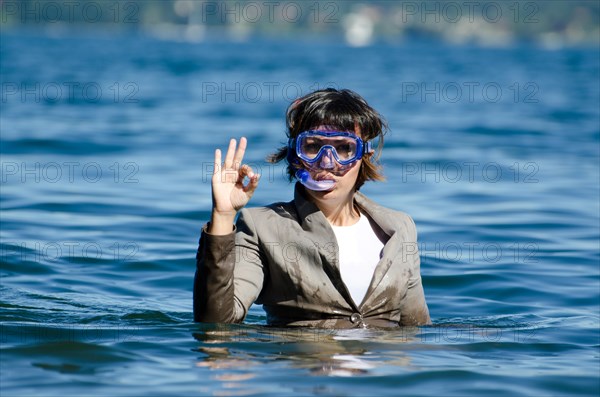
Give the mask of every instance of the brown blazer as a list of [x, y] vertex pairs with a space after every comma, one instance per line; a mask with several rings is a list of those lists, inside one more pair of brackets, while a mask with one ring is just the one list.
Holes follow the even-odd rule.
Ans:
[[197, 254], [197, 266], [194, 284], [194, 321], [231, 323], [243, 321], [252, 303], [262, 304], [269, 324], [279, 326], [304, 326], [334, 328], [348, 328], [370, 326], [385, 327], [405, 325], [423, 325], [431, 323], [420, 276], [420, 261], [417, 248], [415, 223], [407, 214], [379, 206], [358, 191], [353, 199], [362, 213], [366, 214], [379, 237], [385, 243], [381, 258], [373, 274], [364, 274], [372, 280], [362, 302], [354, 302], [341, 278], [338, 265], [338, 248], [335, 235], [323, 213], [306, 197], [303, 186], [296, 183], [294, 200], [287, 203], [275, 203], [265, 207], [242, 209], [232, 234], [221, 236], [207, 234], [207, 224], [203, 228]]

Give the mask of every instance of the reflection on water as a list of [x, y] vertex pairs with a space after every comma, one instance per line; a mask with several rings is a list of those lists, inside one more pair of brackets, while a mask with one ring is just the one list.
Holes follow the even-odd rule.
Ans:
[[[383, 366], [410, 367], [410, 358], [402, 353], [399, 344], [418, 342], [419, 328], [408, 328], [397, 331], [366, 329], [339, 330], [302, 328], [279, 328], [259, 326], [215, 324], [199, 324], [199, 332], [194, 332], [193, 337], [201, 344], [195, 350], [203, 354], [195, 366], [209, 368], [220, 372], [214, 379], [225, 380], [248, 380], [257, 372], [255, 367], [260, 366], [267, 360], [285, 359], [284, 366], [302, 370], [306, 375], [317, 376], [349, 376], [372, 375], [374, 370]], [[388, 353], [384, 355], [377, 354], [377, 350]]]
[[215, 395], [244, 395], [251, 390], [256, 393], [261, 388], [254, 390], [253, 379], [260, 383], [257, 377], [262, 377], [263, 371], [273, 371], [272, 362], [278, 362], [277, 367], [312, 377], [356, 377], [375, 378], [400, 373], [413, 374], [423, 370], [422, 357], [416, 361], [413, 357], [415, 352], [423, 349], [424, 342], [428, 346], [422, 355], [443, 351], [461, 346], [478, 346], [474, 351], [492, 346], [517, 346], [523, 343], [534, 344], [540, 341], [538, 332], [545, 325], [523, 320], [519, 321], [505, 316], [497, 316], [485, 318], [474, 318], [469, 321], [460, 323], [449, 319], [427, 327], [406, 327], [395, 330], [367, 329], [362, 328], [338, 330], [303, 328], [280, 328], [241, 324], [198, 324], [191, 335], [198, 344], [193, 350], [200, 354], [195, 367], [211, 370], [211, 379], [216, 380], [222, 389], [215, 390], [216, 385], [206, 389]]

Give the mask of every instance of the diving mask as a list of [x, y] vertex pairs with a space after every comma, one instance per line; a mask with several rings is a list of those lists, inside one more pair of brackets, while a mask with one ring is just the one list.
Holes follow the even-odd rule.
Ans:
[[[295, 151], [297, 158], [306, 163], [306, 165], [312, 169], [335, 169], [339, 171], [344, 171], [352, 168], [355, 162], [362, 158], [366, 153], [372, 153], [372, 149], [371, 142], [365, 142], [355, 134], [347, 132], [310, 130], [301, 133], [295, 138], [291, 138], [289, 141], [288, 157], [292, 150]], [[335, 185], [335, 181], [331, 180], [314, 180], [308, 171], [302, 168], [297, 170], [295, 175], [298, 180], [309, 189], [319, 191], [329, 190]], [[337, 166], [333, 163], [337, 161]]]
[[320, 131], [311, 130], [300, 133], [295, 139], [290, 139], [289, 145], [291, 149], [294, 149], [298, 158], [309, 164], [313, 164], [321, 160], [324, 155], [333, 156], [337, 163], [343, 166], [351, 164], [362, 158], [363, 154], [372, 152], [371, 143], [365, 142], [355, 134], [347, 132], [327, 131]]

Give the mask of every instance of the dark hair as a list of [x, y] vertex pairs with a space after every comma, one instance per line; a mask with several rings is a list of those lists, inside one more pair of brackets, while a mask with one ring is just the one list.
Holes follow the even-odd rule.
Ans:
[[[366, 180], [384, 180], [378, 160], [383, 146], [383, 137], [388, 129], [387, 124], [381, 115], [376, 111], [358, 94], [348, 89], [339, 90], [332, 88], [327, 88], [310, 93], [294, 101], [288, 108], [286, 114], [287, 138], [294, 138], [304, 131], [313, 129], [319, 126], [330, 126], [343, 131], [359, 131], [363, 140], [368, 141], [380, 138], [374, 155], [363, 157], [356, 184], [356, 189], [360, 188]], [[287, 170], [290, 181], [294, 178], [297, 166], [295, 161], [289, 161], [288, 154], [288, 146], [286, 145], [266, 158], [268, 162], [275, 163], [285, 159], [288, 164]], [[292, 153], [292, 160], [297, 159], [296, 154]]]

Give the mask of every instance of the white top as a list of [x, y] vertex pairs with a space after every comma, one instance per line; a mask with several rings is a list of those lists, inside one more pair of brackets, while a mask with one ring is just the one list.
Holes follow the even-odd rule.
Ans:
[[349, 226], [332, 226], [339, 248], [339, 260], [341, 276], [351, 295], [356, 304], [360, 305], [370, 284], [375, 269], [380, 259], [382, 250], [384, 245], [378, 238], [372, 228], [367, 217], [361, 214], [359, 220], [356, 224]]

